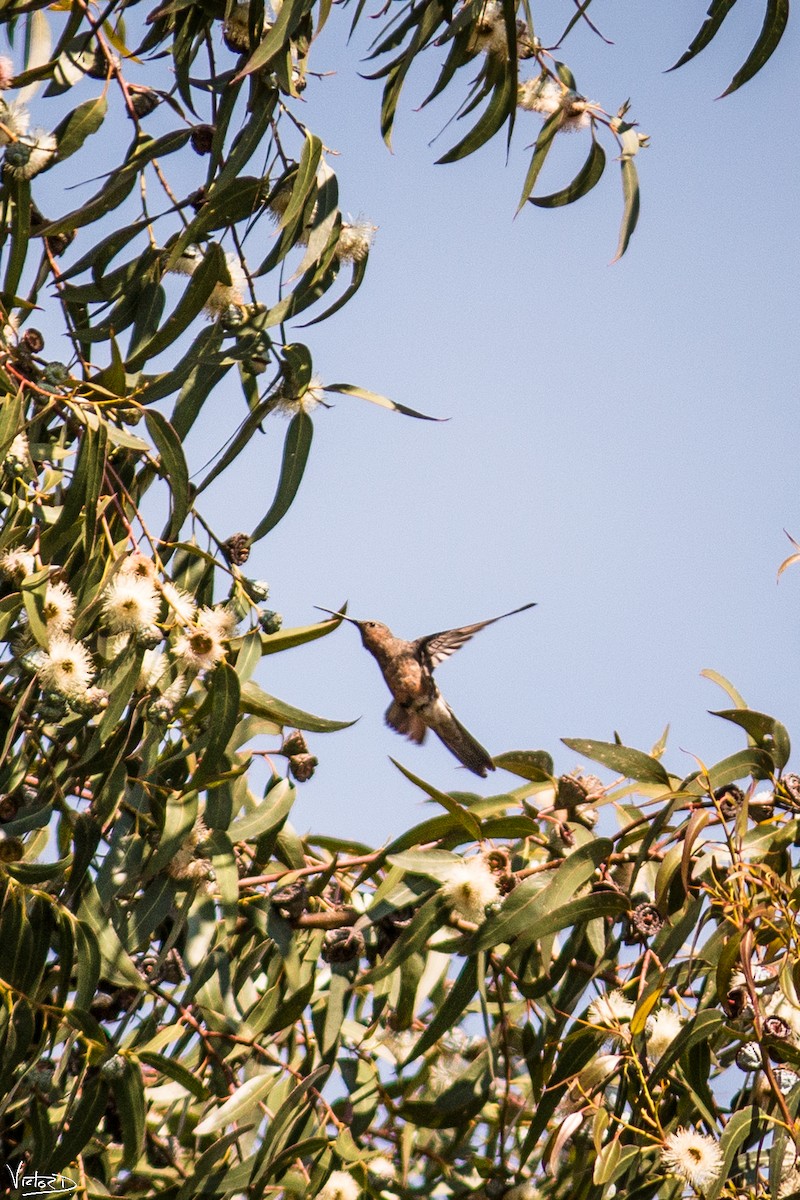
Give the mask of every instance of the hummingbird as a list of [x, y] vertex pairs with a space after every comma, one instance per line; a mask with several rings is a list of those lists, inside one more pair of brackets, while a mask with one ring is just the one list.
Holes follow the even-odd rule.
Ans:
[[500, 620], [536, 606], [531, 602], [498, 617], [457, 628], [439, 632], [410, 641], [396, 637], [386, 625], [373, 620], [358, 621], [341, 612], [320, 608], [325, 612], [354, 624], [359, 630], [363, 645], [377, 661], [393, 699], [385, 715], [386, 724], [419, 745], [424, 742], [428, 729], [432, 730], [461, 763], [475, 774], [484, 777], [496, 768], [489, 754], [458, 720], [442, 695], [433, 677], [434, 669], [482, 629]]

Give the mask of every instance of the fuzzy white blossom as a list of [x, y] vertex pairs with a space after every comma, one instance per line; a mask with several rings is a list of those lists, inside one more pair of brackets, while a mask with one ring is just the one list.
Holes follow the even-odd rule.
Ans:
[[149, 557], [137, 551], [126, 556], [121, 562], [119, 568], [119, 573], [126, 576], [133, 576], [139, 579], [145, 579], [154, 580], [156, 573], [156, 565]]
[[103, 614], [111, 630], [116, 633], [129, 632], [136, 633], [152, 628], [159, 616], [160, 600], [150, 579], [141, 577], [135, 574], [124, 574], [119, 572], [104, 590], [102, 605]]
[[29, 126], [29, 115], [25, 106], [19, 101], [6, 102], [0, 98], [0, 146], [7, 146], [26, 134]]
[[167, 615], [167, 624], [174, 623], [188, 625], [194, 621], [197, 607], [191, 595], [170, 582], [165, 582], [161, 587], [162, 594], [167, 603], [168, 610]]
[[38, 656], [38, 668], [41, 682], [44, 687], [61, 693], [67, 696], [85, 693], [93, 680], [94, 670], [90, 654], [85, 646], [64, 636], [57, 635], [50, 638], [48, 650]]
[[30, 456], [30, 451], [29, 442], [26, 434], [23, 431], [15, 436], [6, 453], [7, 460], [16, 461], [22, 463], [26, 463]]
[[340, 261], [361, 262], [367, 257], [373, 242], [377, 227], [362, 219], [352, 223], [343, 223], [340, 230], [336, 250], [336, 256]]
[[496, 878], [481, 856], [474, 856], [468, 859], [463, 859], [455, 864], [442, 890], [445, 897], [451, 905], [460, 915], [473, 922], [479, 924], [484, 921], [486, 908], [499, 900], [500, 896]]
[[563, 132], [573, 132], [589, 126], [591, 122], [590, 113], [593, 105], [583, 97], [573, 91], [551, 76], [544, 73], [534, 79], [525, 81], [518, 86], [517, 105], [524, 110], [536, 112], [548, 118], [560, 111], [564, 112], [564, 119], [559, 128]]
[[595, 998], [588, 1007], [587, 1018], [591, 1026], [597, 1026], [612, 1031], [618, 1037], [627, 1036], [627, 1032], [622, 1029], [632, 1018], [635, 1008], [634, 1004], [625, 998], [622, 992], [618, 989]]
[[361, 1193], [361, 1187], [351, 1174], [347, 1172], [337, 1170], [332, 1172], [324, 1186], [318, 1194], [318, 1200], [357, 1200]]
[[174, 653], [182, 669], [197, 672], [211, 669], [225, 657], [225, 648], [220, 640], [197, 626], [190, 626], [177, 637], [174, 646]]
[[174, 262], [170, 269], [172, 273], [188, 276], [192, 276], [199, 266], [203, 258], [203, 254], [202, 249], [198, 246], [193, 244], [186, 247], [179, 257]]
[[232, 305], [242, 305], [246, 286], [246, 277], [238, 256], [231, 253], [226, 253], [226, 264], [231, 283], [227, 284], [219, 282], [215, 286], [205, 304], [206, 311], [212, 314], [222, 313]]
[[378, 1156], [367, 1163], [369, 1173], [379, 1179], [391, 1180], [396, 1178], [397, 1173], [396, 1168], [393, 1162], [385, 1156]]
[[237, 622], [235, 613], [229, 608], [223, 606], [215, 608], [204, 607], [196, 614], [196, 626], [216, 640], [227, 640], [234, 634]]
[[69, 631], [73, 622], [76, 604], [75, 597], [67, 585], [62, 582], [48, 582], [44, 602], [43, 613], [49, 634]]
[[706, 1189], [718, 1179], [722, 1169], [723, 1155], [719, 1142], [714, 1137], [681, 1127], [676, 1132], [667, 1135], [661, 1151], [662, 1162], [668, 1171], [689, 1183], [696, 1191], [701, 1192]]
[[648, 1020], [646, 1028], [646, 1041], [648, 1057], [655, 1063], [659, 1060], [682, 1030], [683, 1024], [679, 1016], [671, 1009], [662, 1007]]
[[5, 90], [10, 87], [14, 76], [14, 70], [12, 60], [6, 56], [0, 56], [0, 90]]
[[19, 138], [8, 146], [5, 153], [4, 162], [5, 169], [15, 178], [27, 180], [33, 178], [53, 162], [57, 153], [58, 145], [56, 136], [43, 130], [36, 130], [33, 134]]
[[472, 53], [484, 53], [504, 58], [508, 57], [508, 43], [502, 4], [495, 0], [487, 0], [480, 13], [468, 45], [468, 50]]
[[36, 571], [36, 561], [34, 555], [22, 549], [16, 549], [4, 553], [0, 558], [0, 574], [10, 580], [19, 582]]
[[317, 375], [313, 375], [304, 393], [298, 395], [286, 390], [279, 392], [274, 401], [272, 410], [286, 417], [292, 417], [299, 412], [304, 412], [308, 414], [324, 403], [324, 387], [321, 380]]

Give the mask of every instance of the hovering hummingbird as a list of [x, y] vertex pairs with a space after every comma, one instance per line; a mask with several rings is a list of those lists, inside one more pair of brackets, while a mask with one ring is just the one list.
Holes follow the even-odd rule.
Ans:
[[323, 608], [319, 609], [357, 625], [364, 645], [378, 662], [393, 699], [385, 715], [386, 724], [418, 745], [422, 744], [430, 728], [465, 767], [482, 777], [496, 768], [489, 754], [457, 719], [442, 695], [433, 677], [434, 669], [482, 629], [500, 620], [535, 606], [530, 603], [498, 617], [408, 641], [395, 637], [387, 626], [375, 621], [357, 621], [343, 613]]

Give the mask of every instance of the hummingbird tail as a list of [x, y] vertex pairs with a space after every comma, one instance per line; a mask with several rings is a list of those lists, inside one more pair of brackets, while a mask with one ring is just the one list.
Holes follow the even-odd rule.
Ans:
[[427, 733], [427, 726], [424, 720], [415, 711], [405, 708], [396, 702], [392, 702], [385, 714], [385, 720], [387, 725], [417, 744], [421, 745], [424, 741]]
[[458, 720], [448, 706], [447, 718], [430, 726], [443, 743], [465, 767], [480, 777], [486, 777], [487, 773], [495, 770], [495, 766], [489, 754]]

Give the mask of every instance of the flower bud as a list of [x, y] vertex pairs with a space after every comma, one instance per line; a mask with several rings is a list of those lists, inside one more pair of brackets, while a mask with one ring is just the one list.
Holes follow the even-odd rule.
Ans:
[[222, 550], [228, 562], [237, 565], [241, 565], [247, 561], [250, 555], [251, 539], [246, 533], [239, 532], [230, 536], [226, 541], [222, 543]]
[[341, 928], [328, 931], [325, 936], [321, 953], [323, 960], [329, 963], [339, 963], [346, 962], [359, 957], [363, 954], [365, 946], [363, 935], [357, 930], [350, 928]]
[[298, 754], [289, 758], [289, 772], [297, 782], [303, 783], [311, 779], [318, 764], [318, 759], [314, 756], [310, 754]]

